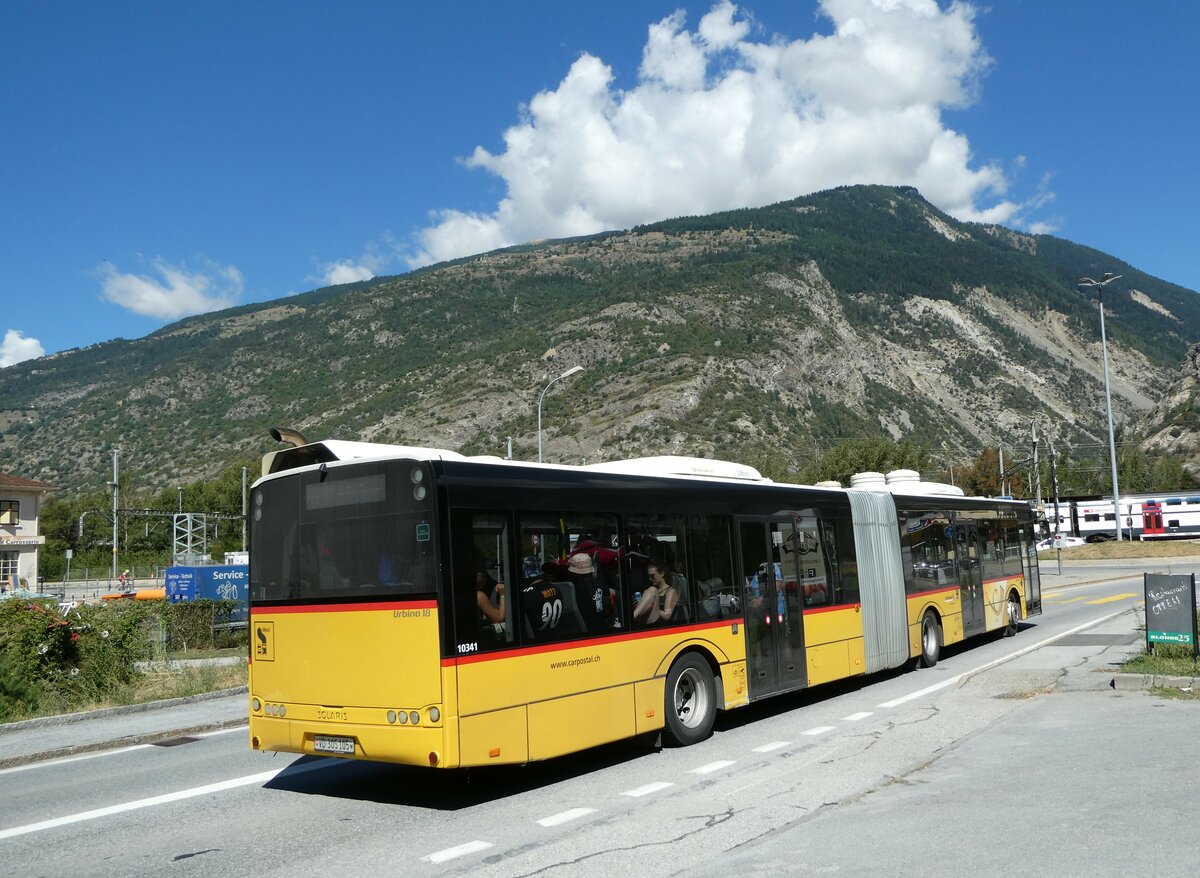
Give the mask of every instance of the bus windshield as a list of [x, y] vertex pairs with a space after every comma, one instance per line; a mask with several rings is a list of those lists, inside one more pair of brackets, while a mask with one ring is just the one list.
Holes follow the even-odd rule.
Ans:
[[250, 589], [252, 602], [267, 602], [430, 595], [435, 594], [435, 523], [429, 474], [423, 465], [407, 461], [390, 461], [346, 467], [333, 467], [270, 479], [255, 487], [252, 499]]

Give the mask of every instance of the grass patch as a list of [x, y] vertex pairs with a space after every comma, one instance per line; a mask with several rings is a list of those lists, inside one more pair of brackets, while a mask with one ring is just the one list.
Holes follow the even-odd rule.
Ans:
[[131, 703], [141, 703], [166, 699], [185, 697], [247, 685], [247, 668], [244, 662], [232, 665], [214, 665], [190, 666], [177, 670], [146, 673], [136, 684]]
[[[1062, 550], [1063, 561], [1094, 560], [1125, 560], [1145, 558], [1151, 558], [1200, 556], [1200, 541], [1192, 540], [1148, 541], [1132, 541], [1124, 540], [1120, 542], [1114, 541], [1093, 543]], [[1054, 549], [1037, 553], [1040, 561], [1057, 561], [1057, 553]]]
[[[1152, 652], [1147, 652], [1125, 661], [1120, 668], [1121, 672], [1126, 673], [1163, 677], [1168, 676], [1190, 678], [1200, 676], [1200, 666], [1194, 658], [1191, 649], [1185, 646], [1170, 644], [1154, 644]], [[1179, 700], [1200, 700], [1200, 693], [1195, 689], [1185, 690], [1175, 687], [1154, 687], [1155, 694]]]

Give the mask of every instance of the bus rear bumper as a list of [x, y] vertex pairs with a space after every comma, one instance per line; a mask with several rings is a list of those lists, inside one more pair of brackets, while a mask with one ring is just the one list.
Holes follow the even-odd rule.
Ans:
[[446, 742], [446, 729], [441, 726], [384, 726], [251, 716], [249, 727], [251, 747], [258, 750], [369, 760], [425, 767], [452, 767]]

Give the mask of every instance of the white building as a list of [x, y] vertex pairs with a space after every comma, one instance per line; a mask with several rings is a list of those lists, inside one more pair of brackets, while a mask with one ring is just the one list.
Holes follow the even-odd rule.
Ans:
[[43, 497], [55, 487], [41, 481], [0, 473], [0, 587], [9, 592], [19, 587], [36, 591], [38, 579], [38, 550], [45, 542], [45, 537], [39, 534], [39, 513]]

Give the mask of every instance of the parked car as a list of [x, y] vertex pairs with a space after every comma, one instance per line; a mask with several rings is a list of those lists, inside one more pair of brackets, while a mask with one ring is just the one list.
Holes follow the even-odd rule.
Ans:
[[1065, 535], [1058, 535], [1057, 540], [1053, 537], [1042, 540], [1036, 543], [1036, 547], [1037, 551], [1045, 551], [1059, 548], [1063, 549], [1086, 545], [1086, 540], [1080, 537]]

